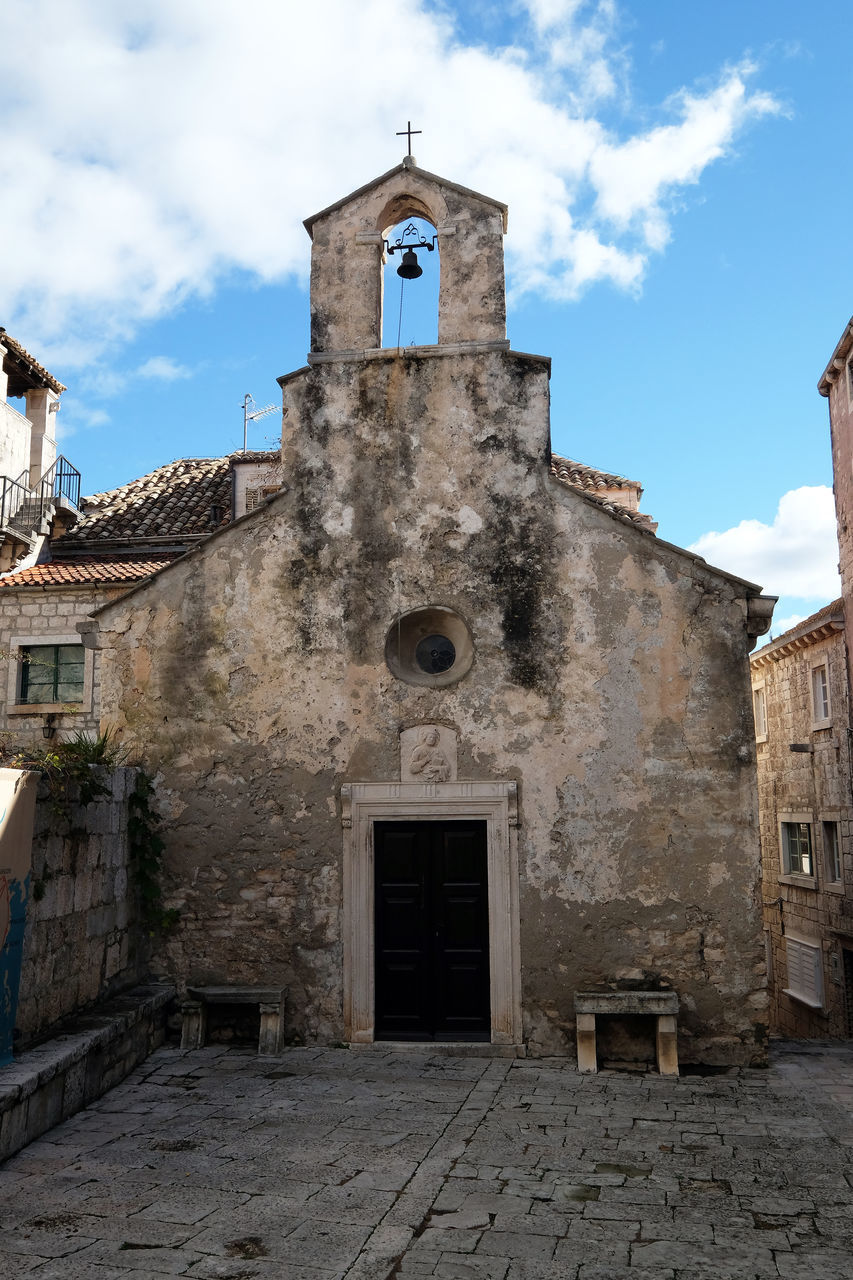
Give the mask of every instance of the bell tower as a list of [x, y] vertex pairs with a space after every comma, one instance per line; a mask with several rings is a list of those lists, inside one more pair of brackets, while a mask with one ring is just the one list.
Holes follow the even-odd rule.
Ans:
[[312, 243], [311, 284], [311, 355], [352, 353], [381, 348], [383, 295], [382, 280], [388, 230], [407, 218], [422, 217], [436, 228], [441, 265], [437, 345], [503, 342], [506, 338], [506, 317], [503, 242], [507, 224], [506, 205], [418, 168], [411, 154], [395, 168], [305, 221]]

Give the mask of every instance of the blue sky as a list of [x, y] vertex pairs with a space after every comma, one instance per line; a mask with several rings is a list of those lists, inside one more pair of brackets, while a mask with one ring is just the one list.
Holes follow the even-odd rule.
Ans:
[[[552, 447], [561, 454], [641, 480], [660, 535], [780, 594], [779, 624], [812, 612], [836, 593], [827, 408], [815, 385], [853, 309], [847, 234], [852, 194], [846, 123], [853, 58], [853, 15], [823, 0], [725, 0], [687, 5], [670, 0], [553, 0], [455, 4], [322, 1], [300, 8], [266, 0], [141, 0], [123, 7], [106, 0], [7, 0], [0, 74], [3, 113], [4, 269], [0, 274], [0, 321], [69, 386], [59, 418], [62, 449], [81, 470], [85, 492], [114, 486], [176, 457], [218, 455], [242, 445], [242, 398], [249, 391], [261, 406], [279, 398], [275, 377], [303, 364], [308, 345], [307, 277], [310, 243], [300, 220], [394, 165], [406, 150], [394, 133], [412, 119], [420, 165], [508, 202], [509, 335], [515, 348], [552, 356]], [[270, 415], [249, 436], [253, 448], [272, 445], [276, 418]], [[415, 306], [404, 317], [403, 342], [423, 340]], [[21, 47], [39, 47], [39, 58], [20, 58]]]

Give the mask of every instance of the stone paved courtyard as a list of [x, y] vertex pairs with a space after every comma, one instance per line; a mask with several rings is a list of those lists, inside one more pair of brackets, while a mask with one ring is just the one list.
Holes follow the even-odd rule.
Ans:
[[296, 1280], [412, 1280], [419, 1276], [457, 1280], [571, 1280], [769, 1277], [853, 1278], [853, 1045], [797, 1044], [776, 1045], [771, 1070], [663, 1079], [656, 1075], [606, 1072], [581, 1077], [568, 1061], [483, 1059], [364, 1050], [288, 1050], [281, 1059], [260, 1060], [247, 1050], [212, 1047], [191, 1053], [163, 1047], [113, 1092], [0, 1167], [0, 1256], [4, 1276], [65, 1280], [174, 1275]]

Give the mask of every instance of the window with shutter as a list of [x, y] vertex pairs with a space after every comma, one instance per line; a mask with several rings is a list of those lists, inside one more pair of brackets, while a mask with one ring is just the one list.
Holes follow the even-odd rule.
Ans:
[[786, 994], [814, 1008], [823, 1008], [823, 978], [820, 946], [794, 937], [789, 934], [786, 938], [786, 957], [788, 972], [788, 985], [784, 990]]
[[830, 723], [831, 719], [828, 674], [828, 666], [824, 663], [812, 668], [811, 673], [812, 707], [813, 727], [825, 726]]

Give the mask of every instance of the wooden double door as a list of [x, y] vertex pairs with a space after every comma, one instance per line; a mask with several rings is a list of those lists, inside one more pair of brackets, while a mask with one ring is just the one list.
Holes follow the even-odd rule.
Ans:
[[489, 1041], [490, 1033], [489, 946], [487, 876], [487, 830], [485, 821], [376, 822], [374, 826], [375, 876], [375, 1037], [388, 1040]]

